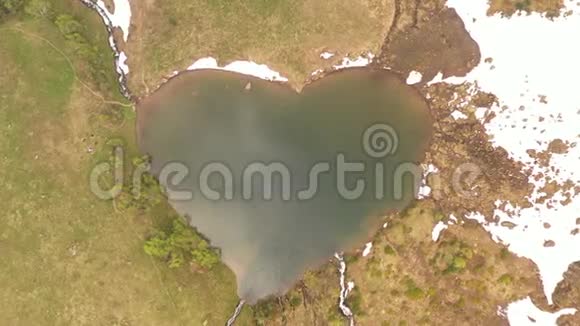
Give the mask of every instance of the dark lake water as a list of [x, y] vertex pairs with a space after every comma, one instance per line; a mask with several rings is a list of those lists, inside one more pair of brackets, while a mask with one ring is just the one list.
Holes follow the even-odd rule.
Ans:
[[[338, 251], [346, 251], [362, 245], [377, 229], [386, 213], [405, 208], [414, 197], [421, 174], [418, 163], [423, 157], [431, 136], [431, 122], [427, 104], [418, 92], [387, 71], [375, 71], [365, 68], [354, 68], [335, 72], [309, 85], [299, 94], [287, 86], [235, 73], [213, 70], [201, 70], [183, 73], [173, 78], [152, 95], [141, 102], [138, 108], [138, 137], [141, 150], [152, 156], [152, 170], [168, 188], [170, 203], [178, 212], [190, 218], [190, 223], [221, 249], [223, 261], [236, 273], [239, 297], [251, 303], [263, 297], [284, 293], [307, 269], [317, 267]], [[185, 167], [189, 173], [179, 183], [176, 178]], [[175, 191], [191, 191], [192, 199]]]

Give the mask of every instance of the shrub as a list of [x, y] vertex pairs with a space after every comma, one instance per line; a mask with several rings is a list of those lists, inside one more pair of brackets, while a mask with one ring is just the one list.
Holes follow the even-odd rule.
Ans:
[[458, 273], [464, 271], [468, 266], [468, 264], [474, 256], [474, 250], [464, 243], [456, 240], [446, 241], [441, 244], [439, 252], [433, 257], [431, 262], [436, 266], [442, 267], [442, 274]]
[[384, 253], [388, 255], [393, 255], [395, 254], [395, 250], [391, 246], [387, 244], [384, 248]]
[[253, 308], [254, 317], [256, 325], [265, 325], [266, 321], [270, 320], [274, 315], [278, 312], [276, 304], [273, 299], [267, 299], [258, 302]]
[[524, 11], [529, 11], [529, 8], [531, 4], [531, 1], [529, 0], [526, 0], [522, 1], [516, 2], [515, 6], [517, 10]]
[[289, 303], [292, 308], [295, 308], [301, 305], [302, 303], [302, 299], [301, 297], [297, 295], [294, 295], [290, 298]]
[[72, 16], [67, 14], [62, 14], [57, 16], [54, 22], [64, 37], [69, 42], [69, 46], [73, 48], [76, 54], [84, 60], [88, 65], [88, 69], [91, 76], [100, 90], [104, 90], [111, 86], [111, 82], [117, 83], [115, 79], [108, 76], [107, 69], [112, 59], [110, 52], [101, 52], [96, 45], [92, 44], [86, 36], [87, 32], [86, 28]]
[[504, 285], [510, 285], [513, 281], [513, 277], [509, 274], [503, 274], [498, 280], [498, 282]]
[[467, 262], [466, 259], [460, 256], [455, 256], [452, 263], [452, 267], [456, 270], [463, 270], [467, 266]]
[[0, 16], [3, 12], [5, 14], [9, 14], [18, 12], [22, 7], [25, 1], [21, 0], [0, 0]]
[[203, 239], [201, 239], [198, 244], [196, 248], [194, 248], [191, 252], [193, 259], [197, 264], [204, 268], [209, 269], [211, 268], [219, 262], [219, 257], [215, 251], [211, 249], [207, 241]]
[[132, 159], [134, 177], [135, 176], [139, 176], [139, 180], [130, 180], [130, 185], [124, 185], [122, 191], [116, 199], [115, 197], [115, 204], [118, 209], [136, 209], [146, 211], [160, 203], [163, 197], [161, 188], [155, 177], [147, 172], [145, 165], [149, 164], [150, 158], [147, 156], [141, 156]]
[[187, 261], [191, 261], [203, 268], [210, 269], [214, 267], [219, 261], [219, 254], [215, 249], [211, 247], [207, 241], [192, 228], [187, 225], [181, 218], [175, 218], [168, 233], [159, 230], [150, 238], [144, 243], [144, 250], [146, 254], [166, 261], [170, 268], [176, 268], [180, 267]]
[[16, 14], [16, 13], [20, 12], [24, 2], [23, 0], [0, 0], [0, 23], [2, 22], [4, 18], [10, 15]]
[[50, 19], [53, 14], [52, 5], [49, 1], [45, 0], [29, 0], [24, 9], [25, 13], [29, 15], [37, 18], [41, 18]]
[[508, 249], [506, 248], [502, 248], [499, 255], [501, 259], [505, 259], [509, 258], [510, 254]]
[[62, 14], [57, 16], [56, 20], [54, 22], [57, 27], [64, 37], [68, 39], [74, 39], [76, 34], [80, 36], [83, 26], [70, 15], [66, 14]]
[[405, 281], [406, 288], [405, 292], [405, 296], [410, 299], [415, 300], [421, 299], [425, 297], [425, 293], [422, 289], [418, 287], [412, 279], [408, 278]]
[[355, 315], [363, 315], [364, 313], [362, 309], [362, 296], [359, 290], [355, 287], [352, 292], [350, 292], [345, 301], [346, 301], [346, 305], [350, 308], [352, 313]]
[[144, 247], [144, 251], [149, 255], [158, 258], [165, 258], [170, 255], [171, 251], [169, 244], [167, 240], [167, 236], [164, 232], [160, 231], [157, 235], [151, 238], [145, 242]]

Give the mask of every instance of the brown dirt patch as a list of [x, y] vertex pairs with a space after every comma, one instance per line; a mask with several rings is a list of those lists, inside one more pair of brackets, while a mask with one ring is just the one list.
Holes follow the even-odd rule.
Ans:
[[[564, 275], [564, 280], [559, 283], [554, 293], [554, 301], [555, 305], [554, 309], [557, 310], [565, 308], [573, 308], [580, 309], [580, 262], [575, 263], [570, 265], [568, 270]], [[580, 325], [580, 310], [575, 313], [577, 314], [564, 316], [558, 319], [558, 325], [567, 326]]]
[[[463, 22], [454, 9], [444, 8], [431, 14], [422, 16], [420, 22], [401, 24], [408, 27], [397, 27], [383, 48], [379, 64], [389, 67], [406, 77], [413, 70], [422, 73], [424, 82], [432, 80], [440, 71], [444, 77], [451, 76], [464, 76], [480, 62], [480, 56], [479, 47], [466, 30]], [[403, 15], [398, 19], [403, 19]]]

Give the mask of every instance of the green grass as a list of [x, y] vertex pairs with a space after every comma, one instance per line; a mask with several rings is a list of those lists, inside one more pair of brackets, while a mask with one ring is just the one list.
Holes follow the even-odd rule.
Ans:
[[[130, 211], [116, 212], [110, 202], [98, 200], [89, 190], [88, 177], [91, 168], [108, 155], [107, 139], [124, 138], [127, 156], [137, 155], [134, 143], [134, 116], [129, 109], [104, 104], [101, 99], [82, 86], [80, 81], [98, 90], [99, 94], [108, 100], [122, 100], [114, 83], [98, 88], [88, 72], [87, 62], [74, 52], [51, 21], [21, 18], [10, 20], [0, 25], [0, 161], [0, 254], [0, 325], [126, 325], [222, 325], [237, 304], [234, 275], [223, 265], [216, 266], [211, 272], [195, 273], [185, 267], [174, 271], [147, 256], [143, 250], [144, 240], [155, 226], [163, 223], [170, 215], [170, 209], [163, 204], [146, 213]], [[107, 47], [106, 36], [101, 25], [86, 37], [99, 49], [109, 65], [100, 67], [112, 71], [112, 55]], [[93, 26], [98, 18], [63, 0], [54, 2], [57, 9], [73, 15], [86, 26]], [[125, 110], [121, 115], [127, 121], [114, 125], [102, 120], [102, 116], [106, 110]], [[248, 322], [250, 313], [248, 308], [240, 319], [242, 325]], [[93, 154], [86, 152], [89, 146], [97, 150]], [[73, 68], [63, 54], [72, 59]], [[48, 42], [60, 50], [55, 50]]]

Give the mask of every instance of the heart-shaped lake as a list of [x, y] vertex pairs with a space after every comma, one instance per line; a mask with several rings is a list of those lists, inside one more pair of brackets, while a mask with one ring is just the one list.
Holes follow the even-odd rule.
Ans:
[[335, 72], [306, 86], [300, 94], [288, 86], [234, 73], [215, 70], [201, 70], [183, 73], [171, 79], [152, 95], [141, 102], [138, 108], [138, 138], [141, 149], [152, 156], [152, 171], [167, 188], [170, 202], [178, 212], [190, 218], [190, 223], [221, 249], [222, 259], [236, 273], [239, 297], [251, 303], [268, 295], [284, 293], [308, 268], [315, 268], [337, 252], [360, 246], [375, 232], [385, 214], [406, 207], [415, 196], [422, 173], [419, 164], [431, 138], [431, 121], [427, 104], [419, 93], [388, 71], [354, 68]]

